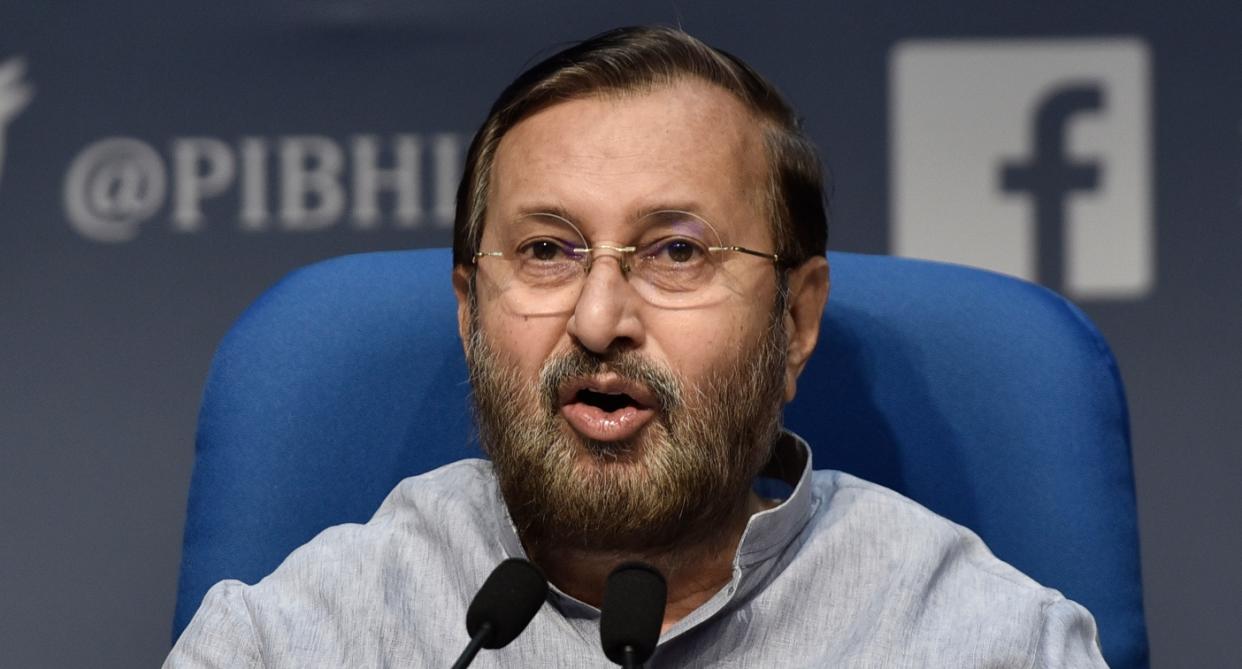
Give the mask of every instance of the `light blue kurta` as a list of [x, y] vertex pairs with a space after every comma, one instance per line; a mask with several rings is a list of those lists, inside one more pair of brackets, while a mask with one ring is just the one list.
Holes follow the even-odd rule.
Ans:
[[[827, 667], [838, 668], [1103, 667], [1093, 618], [1083, 607], [1040, 585], [992, 555], [977, 536], [892, 491], [837, 471], [812, 472], [808, 447], [798, 439], [783, 439], [776, 457], [805, 463], [790, 495], [780, 506], [752, 517], [735, 558], [732, 582], [663, 635], [647, 669], [682, 667]], [[449, 667], [468, 641], [464, 621], [469, 601], [495, 565], [507, 557], [524, 556], [487, 460], [464, 460], [399, 483], [368, 524], [333, 526], [296, 551], [273, 573], [254, 586], [225, 580], [212, 588], [165, 663], [164, 667]], [[554, 590], [524, 633], [507, 648], [481, 651], [471, 667], [611, 667], [599, 644], [598, 610]]]

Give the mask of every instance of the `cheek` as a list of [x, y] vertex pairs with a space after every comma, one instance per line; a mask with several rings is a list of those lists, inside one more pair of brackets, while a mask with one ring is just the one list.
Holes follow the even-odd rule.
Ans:
[[647, 331], [653, 354], [663, 358], [668, 366], [688, 380], [703, 378], [706, 374], [720, 370], [721, 366], [735, 364], [739, 349], [759, 335], [755, 326], [737, 310], [731, 312], [693, 311], [670, 312], [666, 318], [649, 326]]
[[499, 307], [497, 301], [481, 301], [479, 311], [478, 326], [482, 335], [492, 349], [507, 361], [517, 366], [524, 378], [536, 379], [544, 363], [552, 354], [565, 334], [565, 318], [519, 316]]

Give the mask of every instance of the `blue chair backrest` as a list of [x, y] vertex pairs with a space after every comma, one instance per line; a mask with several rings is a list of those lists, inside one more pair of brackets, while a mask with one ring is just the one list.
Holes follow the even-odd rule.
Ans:
[[[797, 399], [786, 408], [786, 423], [813, 445], [815, 467], [844, 470], [894, 489], [977, 532], [999, 557], [1086, 606], [1097, 617], [1106, 658], [1114, 668], [1147, 666], [1127, 411], [1118, 372], [1106, 343], [1078, 309], [1048, 290], [1013, 279], [965, 267], [884, 257], [831, 252], [832, 290], [817, 351], [802, 376]], [[365, 521], [398, 480], [464, 457], [480, 457], [469, 412], [467, 376], [457, 331], [447, 249], [349, 255], [298, 270], [266, 293], [242, 316], [220, 345], [206, 384], [189, 502], [174, 638], [188, 622], [209, 586], [226, 577], [254, 583], [275, 568], [289, 552], [329, 525]]]

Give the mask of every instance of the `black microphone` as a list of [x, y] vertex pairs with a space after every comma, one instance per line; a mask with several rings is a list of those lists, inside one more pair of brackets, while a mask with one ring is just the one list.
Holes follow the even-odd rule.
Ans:
[[518, 558], [510, 558], [500, 563], [490, 574], [473, 599], [467, 611], [466, 628], [471, 640], [452, 668], [463, 669], [471, 663], [480, 648], [497, 649], [509, 644], [526, 628], [546, 599], [548, 584], [541, 571], [529, 561]]
[[600, 622], [601, 643], [607, 659], [628, 669], [638, 668], [653, 654], [659, 638], [665, 610], [667, 591], [666, 581], [656, 568], [641, 562], [628, 562], [617, 567], [609, 576], [606, 583]]

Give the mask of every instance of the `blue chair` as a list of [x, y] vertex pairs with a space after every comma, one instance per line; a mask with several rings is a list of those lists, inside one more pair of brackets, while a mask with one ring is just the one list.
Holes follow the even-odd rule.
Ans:
[[[831, 253], [833, 286], [818, 348], [800, 382], [798, 399], [786, 408], [786, 423], [812, 444], [816, 467], [844, 470], [895, 489], [980, 534], [998, 556], [1092, 610], [1098, 622], [1105, 656], [1113, 668], [1148, 666], [1126, 404], [1114, 359], [1100, 335], [1076, 307], [1040, 287], [976, 269], [886, 257]], [[293, 273], [259, 299], [227, 334], [215, 357], [205, 389], [188, 510], [173, 638], [186, 626], [209, 586], [226, 577], [253, 583], [274, 569], [289, 552], [332, 524], [366, 521], [398, 480], [458, 459], [479, 456], [469, 413], [466, 372], [457, 332], [447, 249], [358, 254], [322, 262]]]

